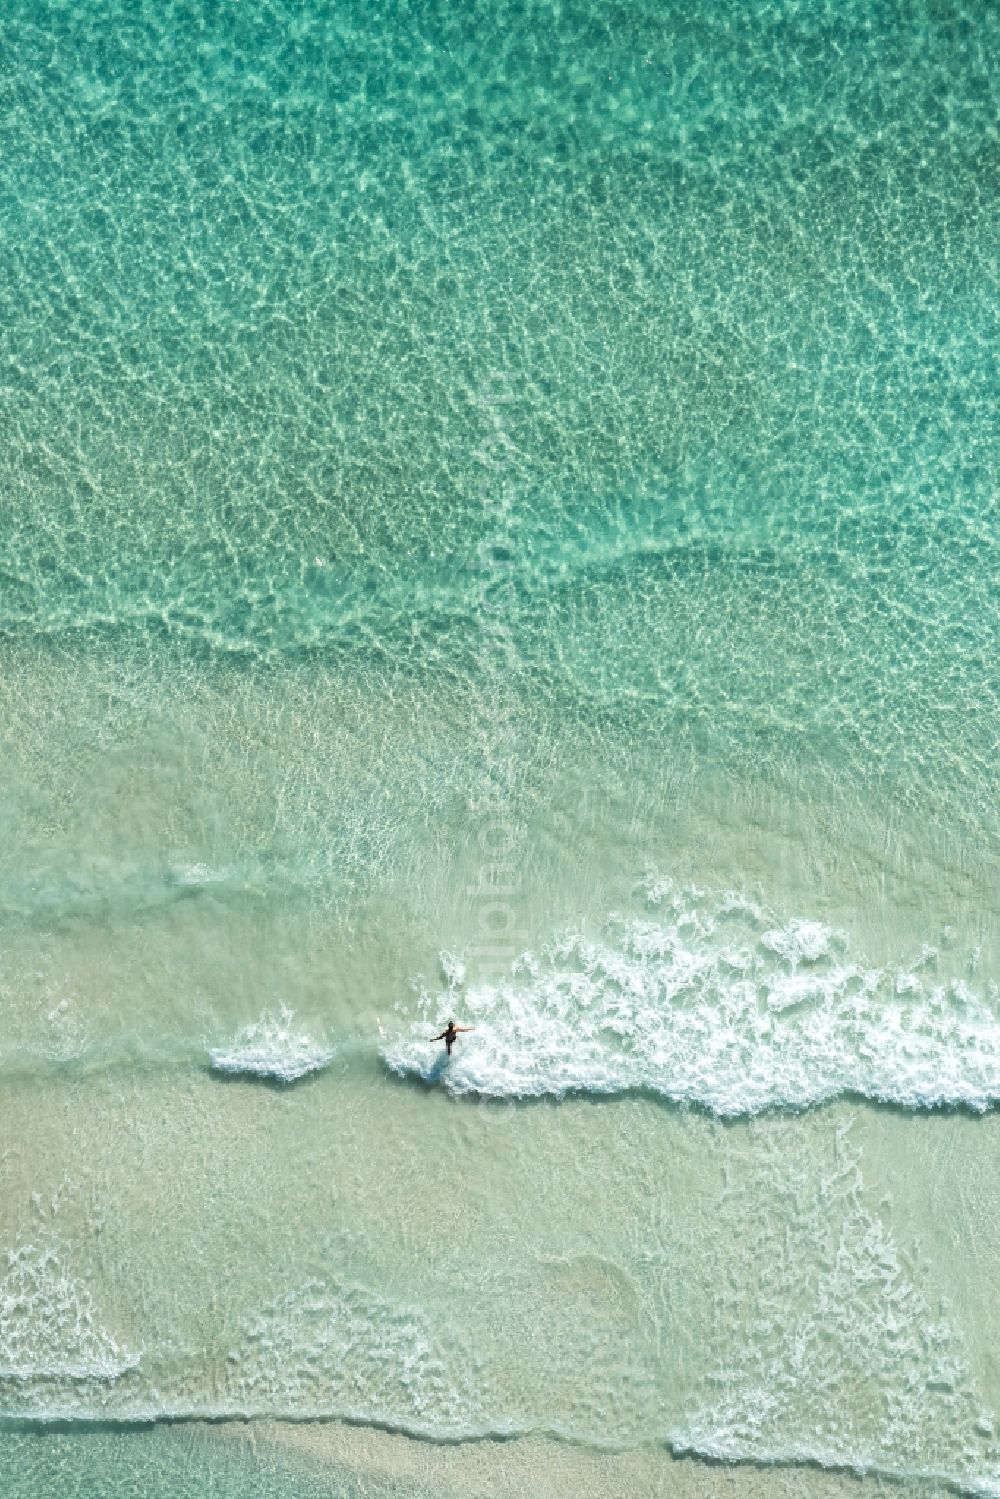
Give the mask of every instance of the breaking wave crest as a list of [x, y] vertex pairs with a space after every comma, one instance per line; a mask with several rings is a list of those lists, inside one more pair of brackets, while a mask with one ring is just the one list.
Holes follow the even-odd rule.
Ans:
[[[847, 939], [817, 920], [781, 920], [739, 895], [712, 896], [660, 883], [651, 889], [652, 912], [641, 918], [611, 918], [597, 939], [576, 932], [554, 939], [542, 952], [523, 954], [502, 981], [423, 995], [426, 1020], [382, 1050], [390, 1070], [441, 1083], [453, 1093], [509, 1098], [646, 1091], [725, 1116], [812, 1105], [852, 1094], [913, 1109], [954, 1106], [983, 1111], [1000, 1100], [1000, 997], [995, 986], [937, 977], [935, 951], [927, 947], [913, 962], [879, 968], [851, 955]], [[463, 1038], [446, 1064], [428, 1043], [433, 1024], [459, 1006], [476, 1033]]]
[[258, 1021], [242, 1029], [227, 1046], [210, 1049], [211, 1070], [232, 1075], [250, 1075], [290, 1083], [327, 1066], [336, 1054], [336, 1049], [293, 1027], [294, 1013], [283, 1005], [277, 1017], [264, 1012]]

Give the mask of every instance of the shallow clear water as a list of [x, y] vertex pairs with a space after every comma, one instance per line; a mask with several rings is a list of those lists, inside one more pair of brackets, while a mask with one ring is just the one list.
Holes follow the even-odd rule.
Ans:
[[[0, 396], [0, 1493], [220, 1492], [836, 1494], [867, 1471], [921, 1491], [1000, 1492], [995, 1245], [1000, 1029], [995, 765], [1000, 720], [996, 404], [997, 13], [958, 5], [76, 5], [23, 3], [0, 20]], [[477, 1027], [447, 1062], [427, 1041], [451, 1014]]]

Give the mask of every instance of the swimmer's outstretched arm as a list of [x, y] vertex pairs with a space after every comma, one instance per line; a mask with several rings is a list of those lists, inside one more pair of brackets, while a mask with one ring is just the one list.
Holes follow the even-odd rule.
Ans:
[[430, 1039], [434, 1042], [444, 1039], [447, 1036], [448, 1032], [447, 1030]]

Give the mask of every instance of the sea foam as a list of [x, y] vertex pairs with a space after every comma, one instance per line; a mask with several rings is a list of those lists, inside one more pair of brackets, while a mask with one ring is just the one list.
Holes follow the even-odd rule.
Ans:
[[720, 1287], [713, 1327], [705, 1341], [701, 1390], [667, 1438], [672, 1451], [727, 1462], [750, 1461], [759, 1466], [805, 1464], [932, 1484], [979, 1498], [1000, 1495], [1000, 1450], [995, 1437], [995, 1414], [981, 1388], [960, 1327], [911, 1258], [899, 1252], [893, 1231], [866, 1194], [860, 1146], [851, 1144], [849, 1123], [835, 1131], [832, 1174], [817, 1177], [813, 1161], [790, 1153], [776, 1139], [763, 1146], [742, 1185], [758, 1208], [753, 1229], [746, 1234], [734, 1274]]
[[112, 1383], [139, 1366], [140, 1356], [122, 1347], [113, 1335], [101, 1326], [85, 1284], [67, 1268], [65, 1247], [48, 1236], [34, 1242], [23, 1242], [8, 1250], [0, 1267], [0, 1391], [7, 1386], [9, 1406], [14, 1385], [28, 1398], [38, 1387], [83, 1390]]
[[597, 938], [576, 932], [554, 939], [539, 954], [524, 953], [501, 982], [469, 986], [460, 997], [461, 1017], [474, 1028], [445, 1063], [427, 1042], [438, 1020], [457, 1009], [455, 986], [423, 998], [427, 1020], [383, 1049], [390, 1070], [439, 1082], [454, 1093], [506, 1098], [647, 1091], [727, 1117], [781, 1107], [802, 1108], [840, 1095], [857, 1095], [910, 1108], [961, 1106], [981, 1112], [1000, 1099], [1000, 1007], [995, 984], [973, 992], [968, 983], [936, 979], [932, 954], [925, 950], [914, 962], [881, 969], [851, 955], [847, 939], [818, 920], [776, 920], [774, 915], [735, 895], [710, 896], [660, 883], [652, 892], [654, 909], [643, 917], [611, 918]]
[[426, 1436], [457, 1440], [481, 1431], [483, 1415], [462, 1366], [469, 1361], [460, 1341], [451, 1350], [443, 1346], [432, 1319], [418, 1306], [404, 1305], [364, 1286], [330, 1277], [312, 1279], [280, 1296], [244, 1323], [239, 1339], [229, 1352], [224, 1379], [225, 1409], [244, 1414], [303, 1413], [374, 1423]]
[[283, 1005], [277, 1017], [265, 1012], [257, 1021], [240, 1030], [228, 1045], [210, 1050], [211, 1067], [214, 1071], [235, 1075], [251, 1075], [289, 1083], [327, 1066], [336, 1054], [336, 1049], [293, 1027], [294, 1013]]

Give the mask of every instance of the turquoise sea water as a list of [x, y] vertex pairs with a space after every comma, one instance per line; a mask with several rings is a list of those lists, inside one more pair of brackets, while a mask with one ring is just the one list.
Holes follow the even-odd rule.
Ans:
[[[1000, 1494], [1000, 1322], [992, 1225], [1000, 1208], [1000, 949], [997, 938], [1000, 585], [996, 361], [999, 12], [985, 4], [275, 4], [12, 3], [0, 21], [0, 1496], [141, 1493], [830, 1495], [891, 1481], [918, 1493]], [[452, 1013], [476, 1027], [447, 1063], [427, 1042]]]

